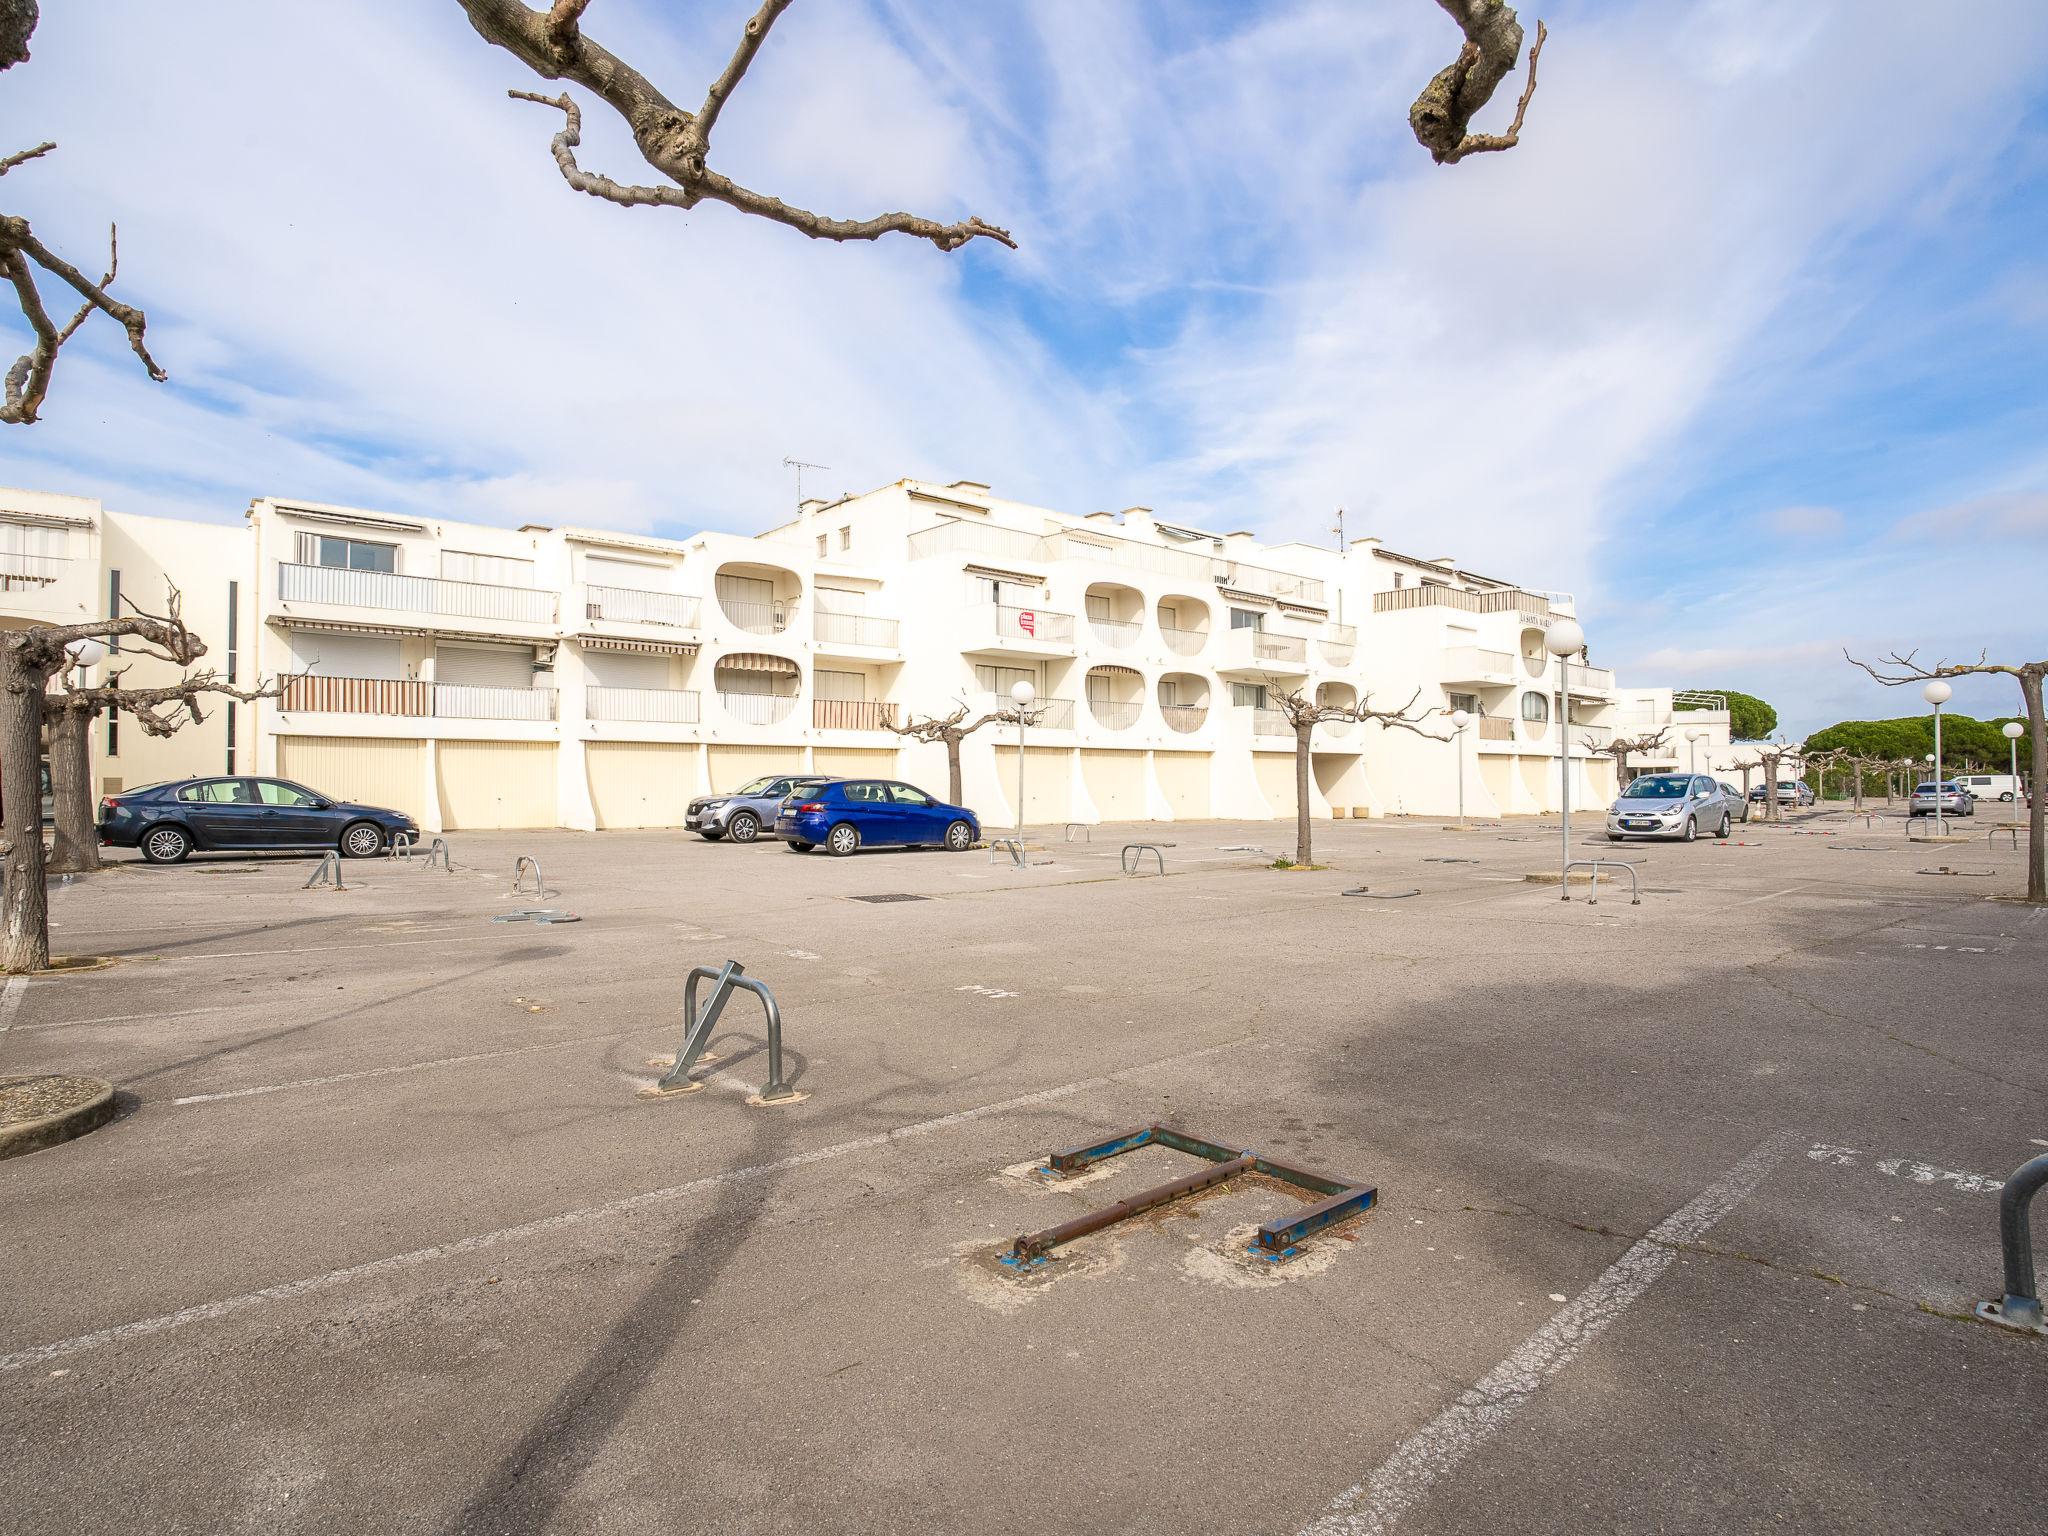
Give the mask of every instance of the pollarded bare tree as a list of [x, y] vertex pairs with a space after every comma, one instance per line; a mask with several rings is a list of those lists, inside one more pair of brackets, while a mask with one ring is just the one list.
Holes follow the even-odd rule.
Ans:
[[[108, 292], [118, 273], [118, 231], [110, 225], [110, 252], [105, 274], [97, 283], [38, 239], [26, 218], [0, 212], [0, 272], [14, 291], [20, 311], [32, 334], [31, 348], [6, 371], [0, 405], [0, 424], [34, 424], [49, 391], [58, 353], [96, 309], [120, 324], [150, 378], [160, 382], [167, 377], [148, 352], [144, 339], [146, 320], [142, 311], [113, 298]], [[37, 0], [0, 0], [0, 71], [29, 59], [28, 42], [39, 17]], [[61, 326], [46, 306], [39, 284], [48, 278], [71, 290], [81, 304]], [[48, 141], [0, 158], [0, 177], [50, 153], [57, 145]]]
[[[882, 721], [884, 728], [896, 734], [926, 743], [942, 743], [946, 748], [949, 776], [949, 804], [962, 804], [963, 788], [960, 745], [965, 738], [987, 725], [1001, 721], [1017, 722], [1019, 712], [1014, 709], [987, 712], [970, 721], [968, 706], [963, 702], [947, 715], [910, 715], [900, 725], [892, 718]], [[1032, 711], [1024, 717], [1027, 725], [1040, 712]]]
[[1769, 823], [1783, 820], [1778, 790], [1780, 766], [1784, 758], [1792, 753], [1788, 745], [1781, 739], [1760, 744], [1757, 751], [1758, 765], [1764, 774], [1765, 802], [1765, 818]]
[[1582, 738], [1582, 744], [1588, 756], [1606, 755], [1614, 759], [1616, 765], [1617, 789], [1625, 788], [1627, 781], [1625, 777], [1631, 756], [1650, 753], [1664, 744], [1668, 728], [1659, 728], [1653, 732], [1647, 732], [1631, 737], [1618, 737], [1604, 744], [1599, 743], [1596, 737], [1589, 735]]
[[[740, 185], [709, 166], [714, 126], [776, 24], [795, 0], [765, 0], [745, 24], [734, 52], [694, 112], [678, 105], [639, 70], [587, 36], [582, 25], [593, 0], [555, 0], [543, 10], [512, 0], [456, 0], [483, 39], [514, 54], [540, 77], [580, 84], [611, 108], [626, 124], [644, 161], [666, 184], [630, 184], [582, 168], [575, 157], [581, 141], [581, 109], [565, 89], [558, 97], [514, 89], [511, 98], [556, 108], [564, 117], [550, 149], [564, 180], [574, 190], [627, 207], [658, 206], [691, 209], [708, 200], [789, 226], [813, 239], [862, 242], [895, 232], [928, 241], [943, 251], [956, 250], [978, 237], [1016, 248], [1009, 231], [974, 217], [949, 223], [900, 211], [854, 220], [821, 215]], [[1474, 134], [1469, 124], [1518, 65], [1525, 31], [1504, 0], [1436, 0], [1466, 38], [1456, 58], [1430, 81], [1411, 108], [1409, 122], [1418, 141], [1440, 165], [1516, 146], [1536, 83], [1537, 61], [1547, 33], [1541, 22], [1530, 50], [1528, 81], [1505, 134]]]
[[1266, 686], [1269, 702], [1285, 716], [1295, 735], [1295, 788], [1297, 807], [1297, 846], [1294, 864], [1312, 866], [1312, 821], [1310, 813], [1311, 739], [1314, 726], [1328, 722], [1372, 722], [1387, 728], [1404, 729], [1431, 740], [1448, 741], [1452, 738], [1421, 730], [1421, 724], [1435, 711], [1415, 709], [1420, 697], [1420, 689], [1397, 711], [1370, 708], [1370, 694], [1362, 695], [1355, 704], [1339, 705], [1320, 702], [1302, 693], [1299, 688], [1282, 691], [1270, 677]]
[[2044, 720], [2044, 679], [2048, 679], [2048, 659], [2022, 663], [1991, 663], [1984, 652], [1977, 663], [1939, 663], [1930, 667], [1916, 661], [1917, 652], [1894, 653], [1875, 663], [1861, 661], [1845, 651], [1845, 658], [1887, 687], [1972, 675], [2002, 675], [2012, 677], [2019, 686], [2028, 722], [2031, 744], [2028, 782], [2031, 792], [2026, 901], [2048, 905], [2048, 815], [2048, 740], [2048, 720]]
[[50, 695], [49, 682], [73, 669], [71, 647], [79, 641], [120, 637], [136, 641], [140, 655], [186, 668], [205, 654], [206, 646], [182, 622], [180, 595], [172, 588], [164, 616], [135, 612], [125, 617], [0, 632], [0, 813], [4, 813], [4, 879], [0, 879], [0, 973], [45, 970], [50, 962], [39, 768], [45, 724], [50, 726], [52, 787], [59, 851], [73, 858], [83, 850], [95, 868], [97, 859], [86, 748], [87, 724], [104, 707], [126, 709], [149, 735], [170, 735], [187, 719], [200, 720], [199, 698], [208, 694], [243, 700], [277, 696], [285, 681], [246, 691], [223, 681], [211, 670], [185, 674], [172, 684], [142, 688], [124, 687], [119, 671], [98, 687], [80, 683]]

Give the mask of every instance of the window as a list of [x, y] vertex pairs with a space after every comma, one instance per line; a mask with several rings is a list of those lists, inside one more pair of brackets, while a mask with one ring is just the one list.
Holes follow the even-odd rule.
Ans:
[[825, 700], [865, 700], [867, 676], [857, 672], [829, 671], [820, 669], [814, 672], [814, 697]]
[[520, 557], [504, 557], [445, 550], [441, 554], [441, 574], [444, 579], [480, 584], [532, 588], [534, 584], [534, 561]]
[[827, 534], [819, 533], [816, 537], [816, 553], [819, 558], [823, 558], [827, 555], [828, 547]]
[[887, 802], [887, 795], [883, 786], [875, 783], [856, 782], [844, 785], [843, 794], [846, 801], [857, 804], [878, 804]]
[[1043, 692], [1040, 677], [1035, 669], [1007, 667], [978, 664], [973, 668], [978, 686], [989, 693], [1000, 695], [1004, 702], [1008, 701], [1011, 690], [1017, 682], [1030, 682], [1035, 690]]
[[[226, 642], [226, 668], [227, 680], [231, 683], [238, 681], [238, 583], [232, 580], [228, 584], [228, 600]], [[230, 740], [232, 740], [232, 709], [230, 705]]]
[[[121, 572], [117, 569], [109, 570], [109, 598], [108, 617], [118, 619], [121, 615]], [[107, 643], [111, 652], [119, 652], [121, 648], [121, 637], [117, 635], [107, 637]]]
[[1550, 707], [1547, 699], [1542, 693], [1526, 692], [1522, 694], [1521, 716], [1526, 722], [1547, 723], [1550, 717]]
[[311, 806], [317, 803], [313, 795], [291, 784], [273, 780], [256, 780], [255, 785], [261, 803], [274, 806]]
[[1241, 609], [1233, 607], [1230, 611], [1231, 629], [1242, 629], [1263, 630], [1265, 614], [1261, 611]]
[[394, 545], [302, 532], [297, 539], [298, 563], [335, 568], [392, 573], [397, 569], [397, 549]]
[[1393, 574], [1393, 588], [1400, 591], [1404, 586], [1404, 573], [1398, 571]]
[[252, 803], [246, 782], [236, 779], [220, 779], [186, 786], [178, 791], [178, 799], [187, 803], [224, 804], [243, 804]]
[[1477, 694], [1452, 692], [1448, 696], [1451, 711], [1463, 710], [1475, 716], [1483, 714]]
[[235, 703], [229, 702], [225, 708], [226, 754], [225, 771], [231, 774], [236, 771], [237, 721]]
[[897, 804], [921, 807], [929, 807], [935, 803], [922, 792], [910, 786], [899, 783], [893, 783], [887, 786], [891, 800]]
[[839, 549], [844, 552], [851, 549], [851, 529], [850, 525], [839, 528]]
[[1262, 708], [1267, 707], [1267, 693], [1265, 685], [1237, 682], [1232, 683], [1234, 707]]

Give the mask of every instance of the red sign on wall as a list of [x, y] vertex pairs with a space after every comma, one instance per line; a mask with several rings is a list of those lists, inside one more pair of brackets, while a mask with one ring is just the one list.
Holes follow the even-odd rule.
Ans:
[[1023, 634], [1035, 636], [1035, 612], [1030, 610], [1020, 610], [1018, 616], [1018, 625]]

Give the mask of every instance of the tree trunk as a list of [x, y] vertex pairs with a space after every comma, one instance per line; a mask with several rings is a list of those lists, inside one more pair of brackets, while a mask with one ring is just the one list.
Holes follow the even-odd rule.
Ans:
[[47, 870], [58, 873], [92, 872], [100, 867], [95, 819], [95, 800], [91, 789], [89, 740], [92, 712], [69, 707], [50, 714], [48, 734], [55, 830]]
[[1780, 821], [1780, 804], [1777, 790], [1776, 765], [1773, 763], [1766, 766], [1765, 794], [1767, 823]]
[[961, 749], [962, 738], [956, 735], [949, 735], [945, 738], [949, 775], [949, 803], [956, 806], [963, 805], [963, 783]]
[[2031, 799], [2029, 825], [2027, 901], [2037, 904], [2048, 903], [2048, 837], [2044, 837], [2044, 816], [2048, 816], [2048, 764], [2048, 729], [2044, 729], [2043, 672], [2030, 669], [2022, 674], [2020, 681], [2031, 733], [2030, 776]]
[[45, 677], [25, 665], [14, 646], [0, 647], [0, 812], [4, 812], [6, 850], [0, 870], [0, 972], [11, 974], [47, 969], [50, 958], [41, 816], [40, 761]]
[[1309, 794], [1310, 774], [1310, 741], [1312, 726], [1306, 723], [1296, 723], [1295, 783], [1297, 802], [1297, 844], [1295, 863], [1308, 866], [1312, 861], [1311, 807]]

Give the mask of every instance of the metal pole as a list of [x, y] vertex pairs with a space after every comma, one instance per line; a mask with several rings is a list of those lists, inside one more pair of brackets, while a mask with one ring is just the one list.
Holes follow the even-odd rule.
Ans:
[[1934, 740], [1935, 752], [1934, 781], [1933, 785], [1937, 836], [1946, 835], [1942, 806], [1942, 763], [1941, 708], [1939, 704], [1934, 704]]
[[2014, 825], [2018, 824], [2021, 804], [2020, 785], [2017, 773], [2017, 737], [2009, 738], [2010, 761], [2010, 775], [2013, 781], [2014, 807], [2011, 819]]
[[1019, 743], [1018, 780], [1018, 793], [1016, 819], [1016, 833], [1020, 840], [1024, 829], [1025, 758], [1025, 717], [1028, 707], [1020, 705], [1018, 709]]
[[1457, 741], [1456, 745], [1457, 757], [1458, 791], [1458, 820], [1461, 831], [1466, 828], [1466, 816], [1463, 789], [1463, 757], [1462, 738], [1467, 728], [1462, 726], [1456, 730]]
[[1561, 900], [1569, 901], [1568, 875], [1571, 860], [1570, 851], [1569, 817], [1570, 809], [1569, 776], [1571, 757], [1568, 723], [1568, 659], [1560, 654], [1559, 724], [1562, 754], [1561, 761]]

